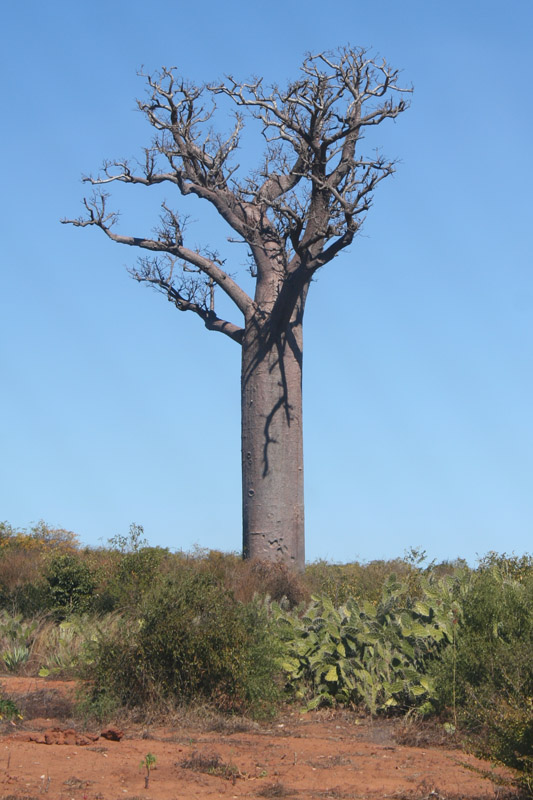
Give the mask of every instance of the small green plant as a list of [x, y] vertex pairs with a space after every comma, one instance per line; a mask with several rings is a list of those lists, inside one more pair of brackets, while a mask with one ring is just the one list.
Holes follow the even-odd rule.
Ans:
[[0, 612], [0, 646], [1, 657], [8, 671], [15, 672], [28, 661], [39, 624], [39, 620], [25, 621], [20, 614], [10, 614], [4, 610]]
[[9, 650], [2, 652], [2, 658], [7, 670], [10, 672], [17, 672], [21, 666], [27, 662], [30, 654], [30, 650], [26, 645], [18, 646], [15, 645]]
[[24, 645], [29, 646], [39, 625], [38, 619], [33, 621], [24, 620], [21, 614], [10, 614], [3, 609], [0, 613], [0, 638], [6, 643], [8, 642], [20, 646]]
[[16, 718], [21, 719], [23, 718], [19, 710], [13, 701], [9, 699], [4, 697], [0, 693], [0, 720], [12, 720]]
[[145, 757], [140, 763], [140, 768], [145, 770], [146, 772], [144, 780], [146, 789], [150, 788], [149, 787], [150, 775], [151, 771], [155, 766], [157, 760], [155, 755], [149, 752], [148, 752]]

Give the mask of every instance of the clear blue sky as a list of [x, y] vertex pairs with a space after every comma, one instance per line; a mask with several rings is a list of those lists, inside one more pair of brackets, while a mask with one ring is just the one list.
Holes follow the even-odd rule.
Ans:
[[[2, 142], [0, 341], [1, 371], [0, 518], [22, 528], [39, 519], [76, 531], [84, 543], [96, 545], [138, 522], [153, 545], [240, 550], [239, 347], [131, 280], [125, 271], [137, 254], [110, 242], [97, 230], [60, 226], [59, 218], [81, 213], [81, 172], [96, 171], [105, 157], [134, 156], [152, 135], [133, 101], [145, 91], [136, 69], [175, 65], [193, 81], [213, 80], [228, 72], [244, 78], [255, 74], [282, 83], [296, 75], [303, 53], [349, 44], [371, 47], [403, 71], [404, 82], [415, 86], [411, 110], [374, 133], [385, 154], [400, 160], [396, 176], [379, 186], [362, 235], [344, 255], [325, 269], [312, 287], [306, 312], [304, 382], [307, 556], [338, 561], [396, 557], [412, 546], [423, 547], [433, 559], [474, 558], [492, 550], [521, 553], [533, 551], [533, 327], [531, 54], [533, 3], [450, 0], [339, 0], [328, 7], [320, 0], [184, 3], [177, 0], [65, 2], [26, 2], [3, 7], [1, 40]], [[118, 187], [114, 195], [124, 233], [147, 235], [157, 218], [160, 196], [140, 187]], [[193, 211], [198, 241], [217, 246], [226, 234], [198, 204]]]

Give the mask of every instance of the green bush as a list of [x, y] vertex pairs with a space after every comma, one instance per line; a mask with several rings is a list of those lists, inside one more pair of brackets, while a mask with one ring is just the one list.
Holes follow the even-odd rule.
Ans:
[[436, 685], [440, 707], [451, 709], [458, 723], [471, 734], [475, 746], [482, 754], [522, 770], [529, 779], [533, 779], [533, 571], [531, 560], [488, 554], [473, 575], [462, 600], [462, 616], [457, 627], [455, 643], [431, 669]]
[[138, 607], [142, 602], [145, 595], [153, 590], [155, 585], [162, 577], [162, 563], [168, 555], [168, 550], [161, 548], [143, 547], [138, 550], [122, 554], [118, 562], [115, 574], [107, 588], [107, 593], [113, 600], [114, 607], [123, 609]]
[[10, 592], [6, 591], [1, 591], [3, 587], [0, 587], [0, 608], [4, 608], [14, 614], [19, 613], [26, 618], [38, 615], [49, 608], [49, 595], [48, 584], [42, 579], [34, 583], [24, 583], [13, 588]]
[[177, 576], [145, 598], [139, 613], [127, 616], [115, 634], [101, 637], [94, 648], [91, 674], [94, 679], [94, 700], [101, 704], [103, 696], [114, 698], [123, 706], [133, 707], [165, 701], [173, 703], [215, 700], [219, 708], [258, 715], [269, 712], [279, 697], [276, 639], [272, 637], [267, 617], [259, 604], [240, 604], [233, 599], [232, 595], [210, 576], [189, 568], [182, 568]]
[[90, 568], [80, 555], [63, 553], [53, 557], [49, 563], [46, 576], [48, 587], [50, 606], [60, 620], [72, 613], [82, 613], [90, 609], [96, 584], [95, 579]]
[[12, 700], [7, 698], [0, 691], [0, 720], [6, 720], [23, 719], [18, 708]]
[[101, 614], [117, 610], [133, 609], [139, 607], [145, 595], [153, 590], [155, 585], [170, 571], [170, 564], [174, 557], [166, 548], [150, 547], [144, 536], [144, 530], [142, 526], [131, 523], [128, 535], [117, 535], [109, 540], [110, 548], [100, 551], [95, 562], [94, 574], [98, 584], [94, 599], [93, 609]]

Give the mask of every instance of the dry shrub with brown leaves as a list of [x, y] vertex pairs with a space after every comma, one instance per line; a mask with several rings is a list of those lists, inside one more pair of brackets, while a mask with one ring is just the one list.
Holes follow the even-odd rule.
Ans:
[[273, 600], [279, 602], [285, 599], [292, 608], [302, 602], [310, 599], [310, 595], [300, 575], [291, 571], [285, 564], [260, 561], [247, 561], [242, 563], [237, 580], [234, 584], [233, 590], [237, 599], [243, 602], [250, 602], [255, 595], [268, 596]]

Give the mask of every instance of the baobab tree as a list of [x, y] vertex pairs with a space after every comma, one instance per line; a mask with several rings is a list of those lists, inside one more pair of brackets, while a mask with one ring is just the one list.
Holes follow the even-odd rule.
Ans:
[[[411, 90], [398, 86], [398, 72], [363, 49], [348, 48], [308, 55], [301, 64], [299, 77], [285, 88], [265, 85], [263, 78], [241, 83], [229, 75], [222, 83], [195, 85], [180, 78], [175, 68], [163, 68], [156, 74], [141, 73], [147, 83], [147, 96], [137, 104], [156, 133], [140, 161], [107, 160], [98, 175], [83, 178], [95, 187], [80, 218], [63, 221], [79, 227], [97, 226], [114, 242], [146, 251], [130, 271], [133, 278], [162, 292], [180, 311], [195, 313], [210, 331], [221, 333], [241, 347], [243, 550], [245, 558], [281, 560], [297, 570], [304, 567], [304, 512], [302, 418], [302, 329], [306, 299], [313, 276], [352, 243], [372, 202], [375, 186], [394, 172], [394, 163], [363, 147], [366, 130], [398, 116], [408, 105], [405, 94]], [[243, 289], [217, 253], [196, 248], [186, 242], [185, 218], [173, 204], [163, 202], [160, 225], [151, 236], [131, 236], [116, 232], [117, 213], [109, 209], [109, 194], [103, 187], [116, 181], [146, 186], [168, 184], [182, 197], [193, 195], [211, 204], [231, 229], [231, 240], [244, 244], [255, 285], [253, 296]], [[234, 160], [246, 119], [258, 122], [264, 141], [264, 154], [258, 169], [244, 176]], [[232, 129], [226, 136], [213, 130], [214, 117], [229, 103], [234, 105]], [[239, 321], [222, 318], [217, 312], [217, 291], [225, 293], [240, 314]]]

